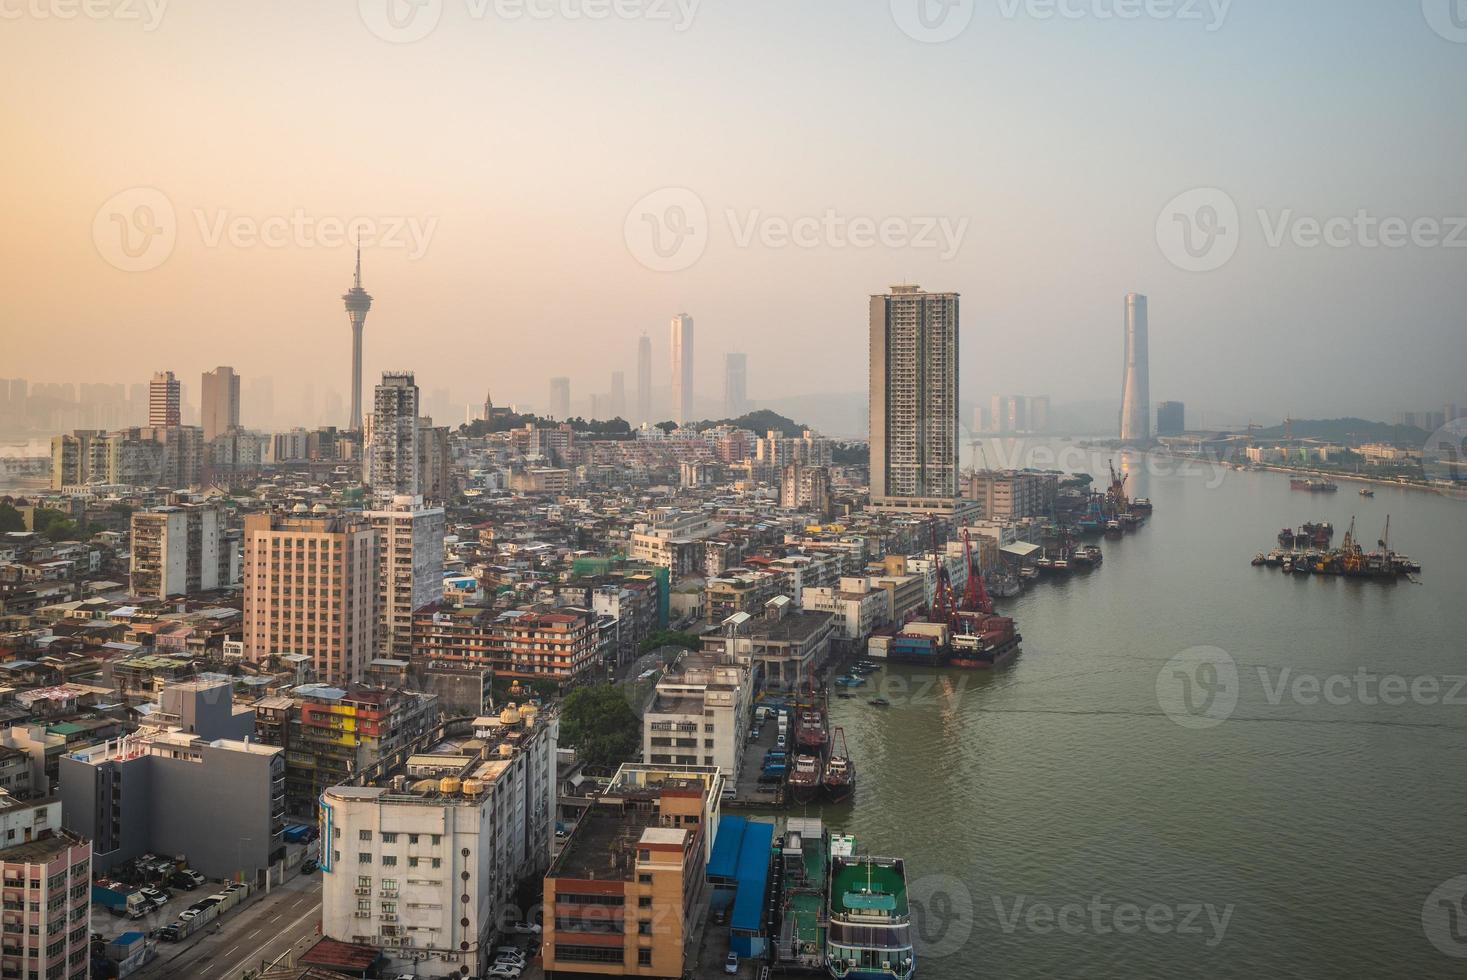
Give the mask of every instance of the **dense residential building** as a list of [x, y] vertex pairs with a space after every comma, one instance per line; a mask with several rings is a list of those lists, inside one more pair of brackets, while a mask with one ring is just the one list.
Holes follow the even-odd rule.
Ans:
[[1058, 474], [1011, 470], [1003, 471], [981, 470], [968, 474], [967, 497], [979, 504], [979, 517], [989, 520], [1014, 520], [1027, 517], [1046, 516], [1052, 512], [1058, 490]]
[[643, 717], [642, 758], [652, 764], [676, 764], [716, 766], [731, 778], [740, 771], [753, 704], [749, 667], [723, 661], [722, 656], [699, 652], [684, 653], [657, 682], [654, 699]]
[[636, 561], [669, 569], [675, 578], [695, 572], [702, 567], [703, 542], [719, 532], [723, 528], [705, 514], [698, 512], [667, 511], [656, 514], [651, 524], [641, 523], [635, 525], [631, 537], [631, 558]]
[[705, 869], [717, 829], [724, 778], [717, 767], [623, 765], [610, 785], [588, 808], [545, 876], [543, 954], [546, 976], [592, 975], [597, 976], [682, 977], [688, 963], [696, 916], [705, 896]]
[[149, 383], [149, 401], [148, 426], [154, 428], [165, 428], [182, 424], [181, 409], [181, 386], [172, 371], [156, 372]]
[[377, 533], [379, 626], [377, 636], [377, 651], [380, 656], [406, 658], [411, 655], [413, 614], [418, 610], [438, 604], [443, 599], [445, 517], [442, 507], [425, 507], [422, 497], [400, 497], [393, 498], [389, 508], [367, 512], [365, 516]]
[[361, 515], [306, 513], [303, 504], [297, 513], [270, 512], [247, 515], [244, 525], [243, 599], [243, 657], [256, 663], [276, 654], [299, 654], [308, 656], [316, 679], [329, 683], [350, 683], [360, 680], [366, 664], [377, 653], [378, 534]]
[[212, 504], [185, 504], [160, 507], [132, 513], [131, 521], [130, 589], [134, 595], [163, 599], [225, 588], [231, 584], [229, 544], [225, 536], [226, 518], [222, 508]]
[[563, 683], [580, 678], [596, 664], [599, 641], [595, 614], [586, 609], [566, 606], [551, 610], [538, 608], [503, 611], [440, 608], [420, 611], [414, 616], [413, 649], [415, 658], [491, 668], [496, 677], [549, 680]]
[[703, 652], [724, 655], [734, 662], [751, 667], [754, 685], [761, 689], [790, 692], [799, 690], [828, 659], [835, 630], [831, 613], [797, 610], [789, 596], [779, 595], [767, 601], [758, 618], [746, 612], [735, 614], [723, 623], [723, 632], [703, 636], [701, 642]]
[[70, 752], [60, 759], [60, 789], [66, 828], [92, 840], [96, 865], [104, 871], [146, 853], [186, 856], [191, 867], [213, 878], [231, 878], [242, 873], [252, 878], [283, 856], [285, 769], [282, 750], [246, 739], [207, 738], [172, 728], [145, 727], [130, 735]]
[[285, 787], [287, 811], [294, 814], [312, 813], [321, 793], [401, 754], [430, 733], [438, 723], [440, 712], [438, 699], [430, 694], [353, 685], [344, 689], [318, 684], [298, 685], [287, 694], [266, 696], [253, 704], [255, 733], [262, 743], [282, 748], [285, 755]]
[[836, 636], [845, 641], [861, 642], [867, 639], [875, 629], [889, 623], [889, 599], [886, 590], [872, 587], [869, 579], [862, 577], [844, 577], [837, 586], [807, 587], [803, 590], [802, 604], [806, 612], [831, 613]]
[[1151, 414], [1149, 388], [1149, 333], [1147, 297], [1138, 293], [1129, 293], [1125, 300], [1124, 367], [1120, 420], [1120, 439], [1147, 442], [1151, 437]]
[[[329, 788], [321, 795], [322, 855], [322, 934], [334, 939], [380, 947], [386, 974], [417, 972], [429, 961], [435, 972], [481, 977], [493, 959], [494, 940], [504, 926], [519, 915], [511, 903], [519, 884], [541, 874], [550, 863], [555, 811], [557, 723], [528, 705], [522, 711], [510, 705], [499, 715], [476, 719], [472, 729], [478, 745], [466, 754], [447, 748], [431, 753], [437, 778], [395, 778], [387, 785], [346, 785]], [[448, 757], [448, 768], [436, 761]]]
[[384, 372], [381, 383], [375, 388], [373, 410], [366, 431], [364, 454], [364, 481], [370, 488], [374, 504], [379, 507], [389, 505], [395, 497], [421, 494], [419, 467], [419, 389], [411, 372]]
[[212, 371], [204, 373], [202, 379], [201, 421], [204, 439], [209, 442], [240, 427], [240, 378], [231, 367], [221, 366]]
[[681, 425], [695, 421], [694, 358], [694, 322], [692, 317], [684, 313], [676, 316], [671, 320], [670, 341], [672, 391], [672, 420]]
[[787, 509], [803, 511], [824, 518], [831, 513], [833, 492], [829, 468], [822, 466], [803, 466], [793, 463], [784, 467], [781, 476], [780, 506]]
[[870, 382], [870, 493], [873, 507], [950, 510], [958, 493], [957, 425], [958, 419], [959, 296], [955, 293], [928, 293], [913, 285], [900, 285], [870, 299], [869, 332]]
[[0, 828], [5, 838], [0, 847], [0, 882], [5, 894], [3, 938], [0, 942], [0, 974], [8, 978], [86, 980], [90, 975], [90, 932], [92, 849], [90, 841], [62, 829], [62, 805], [55, 799], [26, 803], [0, 792]]

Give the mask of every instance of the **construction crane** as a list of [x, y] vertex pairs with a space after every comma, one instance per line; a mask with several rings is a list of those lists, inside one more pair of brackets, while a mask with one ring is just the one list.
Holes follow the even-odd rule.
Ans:
[[993, 605], [985, 585], [981, 571], [973, 560], [970, 535], [967, 529], [964, 529], [962, 535], [965, 559], [968, 573], [961, 609], [966, 612], [980, 612], [989, 615], [993, 614]]
[[955, 612], [950, 577], [947, 572], [946, 565], [939, 555], [936, 518], [930, 522], [932, 556], [935, 581], [930, 621], [950, 624], [954, 621]]

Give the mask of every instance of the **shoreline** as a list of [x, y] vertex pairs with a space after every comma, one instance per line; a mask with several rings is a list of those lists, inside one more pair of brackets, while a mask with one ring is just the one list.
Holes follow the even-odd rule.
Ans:
[[1455, 500], [1467, 500], [1467, 487], [1449, 488], [1414, 481], [1402, 482], [1397, 480], [1343, 472], [1257, 463], [1238, 463], [1214, 458], [1177, 453], [1158, 448], [1141, 450], [1134, 447], [1122, 447], [1114, 451], [1123, 454], [1155, 455], [1178, 460], [1229, 467], [1242, 472], [1264, 471], [1299, 476], [1419, 491]]

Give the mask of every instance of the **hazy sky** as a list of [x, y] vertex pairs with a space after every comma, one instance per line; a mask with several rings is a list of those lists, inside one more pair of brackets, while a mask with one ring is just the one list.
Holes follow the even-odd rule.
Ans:
[[[1302, 415], [1385, 414], [1467, 398], [1467, 223], [1467, 89], [1467, 30], [1448, 17], [1449, 0], [1238, 0], [1224, 11], [1204, 0], [925, 1], [875, 0], [418, 0], [318, 1], [257, 0], [144, 6], [143, 0], [91, 0], [105, 17], [62, 19], [78, 0], [0, 0], [7, 234], [0, 241], [0, 374], [43, 380], [139, 381], [167, 367], [191, 382], [215, 364], [326, 389], [346, 390], [350, 337], [339, 296], [350, 284], [352, 255], [334, 223], [369, 218], [364, 283], [377, 300], [366, 329], [367, 378], [384, 368], [414, 368], [423, 387], [545, 405], [548, 376], [571, 375], [578, 400], [622, 368], [633, 386], [637, 335], [652, 334], [657, 385], [667, 384], [667, 320], [681, 310], [696, 317], [701, 394], [720, 395], [722, 352], [747, 350], [752, 399], [864, 389], [866, 296], [900, 280], [962, 293], [964, 400], [1012, 390], [1074, 401], [1118, 396], [1123, 294], [1150, 294], [1153, 398], [1185, 398], [1193, 409]], [[1368, 220], [1416, 221], [1414, 241], [1380, 248]], [[249, 234], [298, 215], [310, 222], [267, 245]], [[1315, 248], [1306, 219], [1350, 218]], [[780, 222], [796, 223], [802, 244], [783, 241]]]

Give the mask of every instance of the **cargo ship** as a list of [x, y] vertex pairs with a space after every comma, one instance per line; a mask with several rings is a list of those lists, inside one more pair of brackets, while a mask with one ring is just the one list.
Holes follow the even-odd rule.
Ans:
[[909, 980], [915, 973], [916, 961], [904, 863], [902, 859], [856, 855], [856, 838], [846, 835], [831, 836], [829, 882], [826, 901], [827, 932], [824, 961], [829, 974], [837, 980]]
[[1303, 478], [1291, 478], [1290, 483], [1290, 489], [1315, 493], [1332, 493], [1338, 491], [1338, 485], [1328, 480], [1319, 480]]
[[805, 754], [795, 756], [793, 769], [789, 773], [787, 785], [791, 797], [796, 804], [805, 805], [813, 801], [822, 788], [824, 772], [823, 760], [818, 756]]
[[795, 730], [795, 744], [797, 751], [815, 755], [823, 759], [829, 751], [829, 736], [827, 714], [824, 703], [812, 697], [812, 703], [800, 705], [797, 711]]
[[[950, 661], [953, 666], [970, 669], [990, 669], [1007, 661], [1017, 652], [1022, 639], [1012, 618], [996, 615], [980, 569], [973, 559], [969, 533], [965, 530], [962, 537], [968, 573], [961, 603], [953, 604], [949, 596], [946, 606], [951, 609], [949, 620], [953, 628]], [[1099, 554], [1099, 548], [1085, 548], [1082, 552]]]
[[837, 727], [832, 738], [832, 752], [826, 766], [823, 782], [824, 791], [832, 802], [843, 802], [854, 793], [856, 781], [856, 770], [854, 762], [849, 755], [843, 728]]
[[[1390, 522], [1387, 516], [1385, 529], [1374, 551], [1366, 552], [1357, 537], [1353, 517], [1340, 548], [1326, 551], [1323, 547], [1255, 555], [1252, 563], [1256, 566], [1281, 567], [1286, 574], [1301, 575], [1318, 575], [1391, 580], [1421, 572], [1421, 565], [1408, 556], [1394, 552], [1389, 545]], [[1328, 529], [1329, 537], [1333, 532], [1332, 527], [1326, 523], [1315, 527]], [[1296, 544], [1306, 540], [1302, 533], [1296, 537]], [[1324, 532], [1319, 530], [1313, 540], [1317, 541]]]

